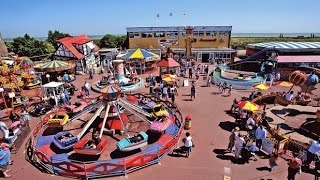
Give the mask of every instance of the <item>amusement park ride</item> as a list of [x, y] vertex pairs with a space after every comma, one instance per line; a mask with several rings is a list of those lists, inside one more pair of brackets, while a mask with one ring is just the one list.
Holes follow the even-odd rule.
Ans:
[[[177, 144], [181, 134], [182, 128], [182, 117], [179, 111], [169, 102], [161, 100], [153, 96], [147, 96], [140, 94], [123, 94], [120, 87], [114, 84], [110, 84], [100, 91], [102, 95], [95, 99], [81, 110], [76, 112], [72, 112], [68, 111], [64, 108], [57, 109], [47, 113], [36, 127], [29, 145], [30, 159], [34, 159], [37, 163], [45, 165], [56, 174], [80, 177], [97, 177], [126, 174], [132, 171], [158, 162], [162, 156], [170, 152]], [[92, 116], [79, 130], [73, 126], [82, 121], [76, 121], [81, 117], [94, 111]], [[81, 162], [74, 161], [74, 157], [85, 155], [88, 159], [82, 159]], [[85, 162], [90, 160], [89, 156], [97, 157], [94, 164]], [[151, 102], [155, 103], [152, 107], [145, 106]], [[110, 149], [115, 150], [109, 153]]]

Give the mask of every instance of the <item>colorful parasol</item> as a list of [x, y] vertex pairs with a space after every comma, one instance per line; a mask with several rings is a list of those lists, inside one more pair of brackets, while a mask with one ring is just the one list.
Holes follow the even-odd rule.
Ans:
[[163, 81], [169, 82], [173, 82], [176, 81], [177, 77], [176, 75], [166, 74], [165, 74], [161, 76]]
[[259, 85], [255, 85], [254, 88], [260, 90], [266, 90], [270, 89], [270, 87], [265, 85], [266, 84], [257, 84]]
[[137, 49], [134, 51], [130, 53], [125, 56], [126, 59], [140, 59], [155, 58], [160, 58], [159, 55], [156, 54], [148, 51], [147, 50], [138, 48], [139, 49]]
[[289, 82], [285, 81], [278, 81], [280, 82], [276, 83], [277, 85], [285, 87], [292, 87], [293, 84]]
[[37, 64], [39, 65], [34, 66], [35, 69], [40, 71], [51, 72], [67, 70], [75, 67], [75, 66], [70, 64], [67, 62], [56, 60], [52, 60], [54, 61], [51, 61], [47, 63], [41, 64]]
[[256, 104], [249, 101], [241, 101], [238, 103], [238, 107], [243, 110], [252, 111], [257, 111], [259, 110], [259, 106]]

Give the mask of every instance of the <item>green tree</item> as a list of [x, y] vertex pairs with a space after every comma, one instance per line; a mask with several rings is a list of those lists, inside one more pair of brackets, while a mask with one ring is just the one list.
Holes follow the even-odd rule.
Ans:
[[127, 41], [127, 36], [125, 35], [120, 35], [122, 36], [116, 35], [107, 34], [100, 40], [100, 44], [99, 42], [101, 48], [113, 48], [122, 47], [126, 47], [127, 42], [126, 39]]
[[48, 33], [48, 37], [47, 41], [51, 43], [54, 47], [55, 49], [58, 48], [57, 42], [55, 42], [59, 39], [66, 37], [70, 37], [71, 36], [67, 33], [60, 32], [56, 30], [54, 31], [49, 30]]
[[[11, 50], [21, 56], [35, 57], [31, 59], [34, 60], [40, 60], [44, 57], [41, 56], [45, 56], [48, 55], [54, 51], [53, 47], [50, 43], [43, 41], [39, 41], [31, 37], [27, 34], [26, 33], [24, 37], [18, 37], [13, 39]], [[36, 57], [39, 56], [41, 57]]]

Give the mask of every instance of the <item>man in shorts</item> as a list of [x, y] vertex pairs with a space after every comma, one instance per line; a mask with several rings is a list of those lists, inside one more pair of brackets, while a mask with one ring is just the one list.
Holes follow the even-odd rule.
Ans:
[[192, 137], [191, 137], [189, 132], [186, 132], [186, 136], [184, 144], [186, 151], [186, 157], [188, 158], [190, 155], [191, 149], [193, 146], [193, 144]]

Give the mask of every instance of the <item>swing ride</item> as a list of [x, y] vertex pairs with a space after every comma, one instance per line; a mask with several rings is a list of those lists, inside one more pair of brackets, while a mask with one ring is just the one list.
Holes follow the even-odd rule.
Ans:
[[[44, 116], [33, 132], [34, 139], [30, 140], [34, 156], [37, 161], [49, 165], [53, 168], [57, 174], [78, 177], [100, 177], [112, 175], [121, 175], [132, 171], [129, 169], [141, 168], [159, 161], [162, 157], [168, 153], [175, 147], [179, 140], [182, 128], [182, 117], [179, 111], [170, 108], [177, 108], [169, 102], [161, 100], [155, 97], [139, 94], [132, 94], [128, 95], [122, 94], [121, 88], [114, 84], [110, 84], [101, 90], [102, 96], [99, 96], [94, 103], [89, 104], [79, 112], [70, 112], [63, 108], [51, 111]], [[162, 117], [156, 116], [154, 111], [149, 112], [144, 109], [145, 104], [141, 103], [136, 103], [141, 99], [147, 99], [149, 103], [152, 101], [155, 107], [159, 107], [162, 111], [166, 110], [167, 113], [161, 113]], [[135, 157], [139, 157], [145, 159], [138, 162]], [[174, 115], [168, 112], [176, 112]]]

